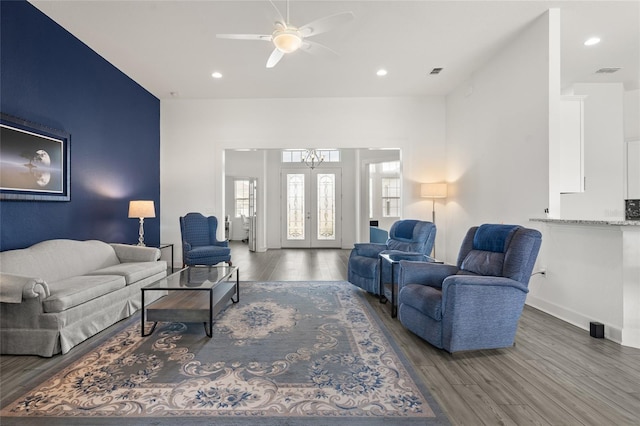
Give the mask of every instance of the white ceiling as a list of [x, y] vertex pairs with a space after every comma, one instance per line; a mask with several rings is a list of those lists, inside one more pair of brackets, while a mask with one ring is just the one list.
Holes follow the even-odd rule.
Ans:
[[[464, 81], [515, 35], [552, 6], [562, 9], [562, 84], [565, 89], [575, 82], [623, 82], [627, 90], [639, 88], [640, 70], [640, 1], [463, 1], [332, 1], [291, 0], [290, 5], [290, 22], [298, 26], [328, 15], [348, 11], [355, 13], [355, 21], [312, 39], [340, 53], [315, 55], [299, 51], [287, 56], [272, 70], [264, 67], [273, 47], [269, 42], [217, 39], [217, 33], [247, 33], [270, 34], [279, 15], [269, 1], [233, 1], [203, 0], [197, 1], [29, 0], [37, 7], [158, 98], [257, 98], [445, 95]], [[584, 47], [583, 41], [591, 35], [598, 35], [603, 40], [598, 46]], [[615, 74], [594, 74], [602, 67], [623, 67]], [[381, 67], [388, 69], [388, 76], [381, 78], [374, 73]], [[445, 68], [439, 76], [428, 75], [433, 67]], [[286, 1], [273, 2], [286, 15]], [[211, 78], [212, 71], [220, 71], [225, 76], [218, 80]]]

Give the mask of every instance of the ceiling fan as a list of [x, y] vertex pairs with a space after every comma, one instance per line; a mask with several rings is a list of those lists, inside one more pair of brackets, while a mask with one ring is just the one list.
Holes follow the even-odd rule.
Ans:
[[268, 59], [266, 65], [267, 68], [273, 68], [282, 58], [285, 54], [294, 52], [299, 49], [304, 50], [319, 48], [335, 52], [329, 48], [319, 43], [307, 40], [309, 38], [327, 32], [338, 26], [345, 24], [353, 20], [355, 16], [352, 12], [344, 12], [320, 18], [309, 23], [298, 27], [290, 24], [289, 17], [289, 1], [287, 0], [287, 16], [286, 21], [272, 0], [269, 0], [278, 13], [280, 20], [275, 22], [275, 27], [272, 33], [267, 35], [253, 34], [217, 34], [217, 38], [243, 40], [258, 40], [272, 42], [275, 48]]

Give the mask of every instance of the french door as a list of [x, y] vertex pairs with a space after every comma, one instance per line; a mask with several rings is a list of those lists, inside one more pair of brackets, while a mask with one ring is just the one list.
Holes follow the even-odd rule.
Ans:
[[341, 223], [342, 219], [341, 206], [342, 191], [341, 182], [341, 168], [315, 168], [317, 169], [301, 168], [282, 169], [281, 174], [281, 233], [281, 247], [286, 248], [341, 248]]

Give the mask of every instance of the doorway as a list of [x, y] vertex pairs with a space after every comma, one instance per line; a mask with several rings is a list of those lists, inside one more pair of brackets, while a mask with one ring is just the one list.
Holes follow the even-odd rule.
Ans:
[[281, 247], [286, 248], [340, 248], [342, 241], [342, 181], [342, 168], [316, 168], [318, 169], [300, 168], [281, 168]]

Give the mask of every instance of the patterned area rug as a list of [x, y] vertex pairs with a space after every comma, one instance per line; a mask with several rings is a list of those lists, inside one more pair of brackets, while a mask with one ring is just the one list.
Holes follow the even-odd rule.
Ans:
[[212, 338], [206, 338], [203, 324], [160, 323], [151, 336], [141, 338], [139, 321], [129, 321], [127, 326], [96, 348], [64, 368], [58, 373], [1, 410], [2, 421], [33, 420], [54, 417], [68, 424], [99, 424], [101, 419], [120, 418], [120, 424], [131, 424], [132, 420], [171, 419], [172, 425], [182, 418], [190, 425], [206, 420], [207, 424], [366, 424], [423, 425], [448, 424], [447, 419], [389, 337], [361, 291], [347, 282], [271, 282], [267, 283], [241, 283], [240, 303], [228, 306], [215, 323]]

